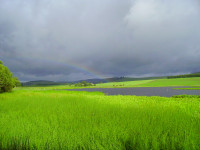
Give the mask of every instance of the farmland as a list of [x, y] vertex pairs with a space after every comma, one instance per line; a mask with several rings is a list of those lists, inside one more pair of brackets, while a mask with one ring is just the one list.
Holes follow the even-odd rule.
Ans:
[[98, 87], [102, 88], [109, 87], [113, 87], [111, 88], [115, 87], [113, 88], [117, 87], [115, 88], [120, 87], [127, 87], [140, 86], [141, 84], [141, 86], [146, 83], [154, 81], [152, 80], [135, 80], [137, 81], [132, 81], [118, 82], [114, 82], [102, 83], [95, 85]]
[[176, 86], [199, 86], [200, 84], [200, 77], [194, 77], [192, 78], [181, 78], [165, 79], [148, 80], [128, 81], [130, 82], [111, 82], [107, 83], [97, 84], [97, 87], [159, 87]]

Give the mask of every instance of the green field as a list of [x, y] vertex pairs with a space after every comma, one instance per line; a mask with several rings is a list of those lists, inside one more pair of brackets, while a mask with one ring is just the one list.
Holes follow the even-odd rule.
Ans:
[[161, 79], [155, 80], [152, 82], [146, 83], [141, 86], [145, 86], [153, 87], [166, 86], [200, 86], [200, 78], [198, 77], [195, 77], [191, 78], [183, 78], [167, 79]]
[[11, 93], [0, 94], [0, 149], [6, 150], [9, 149], [67, 149], [71, 150], [86, 149], [118, 150], [139, 149], [166, 149], [170, 150], [181, 149], [200, 149], [200, 99], [196, 97], [192, 98], [175, 98], [153, 97], [121, 96], [105, 96], [101, 93], [96, 92], [92, 93], [86, 92], [58, 91], [41, 88], [19, 88]]
[[159, 87], [176, 86], [200, 86], [200, 77], [194, 77], [192, 78], [180, 78], [168, 79], [164, 79], [148, 80], [140, 80], [136, 81], [122, 82], [111, 82], [107, 83], [97, 84], [97, 87], [112, 87], [116, 88], [121, 87]]
[[112, 82], [97, 84], [96, 87], [109, 87], [113, 88], [122, 87], [132, 87], [142, 85], [149, 82], [151, 82], [154, 80], [135, 80], [137, 81], [132, 81], [118, 82]]
[[188, 90], [200, 90], [200, 87], [196, 86], [196, 87], [183, 88], [173, 88], [175, 89]]

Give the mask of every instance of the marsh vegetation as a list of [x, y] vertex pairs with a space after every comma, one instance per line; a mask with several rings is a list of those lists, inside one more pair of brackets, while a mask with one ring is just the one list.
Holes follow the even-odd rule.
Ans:
[[116, 96], [106, 96], [98, 92], [79, 92], [67, 91], [43, 90], [40, 88], [24, 88], [24, 91], [22, 88], [10, 93], [0, 94], [0, 149], [170, 149], [200, 149], [200, 99], [196, 97], [167, 98], [159, 97]]

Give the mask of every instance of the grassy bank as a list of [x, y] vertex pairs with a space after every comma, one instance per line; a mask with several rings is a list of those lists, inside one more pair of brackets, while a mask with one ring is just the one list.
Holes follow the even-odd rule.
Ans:
[[136, 81], [120, 82], [111, 82], [107, 83], [97, 84], [97, 87], [110, 87], [114, 88], [123, 87], [161, 87], [178, 86], [200, 86], [200, 77], [194, 77], [192, 78], [180, 78], [168, 79], [164, 79], [148, 80], [140, 80]]
[[141, 84], [141, 86], [146, 83], [152, 82], [154, 80], [138, 80], [134, 81], [130, 81], [120, 82], [115, 82], [101, 83], [96, 85], [96, 87], [100, 88], [98, 87], [104, 87], [109, 88], [107, 87], [114, 88], [127, 87], [131, 87], [140, 86]]
[[166, 86], [200, 86], [200, 78], [198, 77], [194, 77], [192, 78], [183, 78], [167, 79], [161, 79], [155, 80], [152, 82], [147, 82], [149, 83], [142, 84], [142, 86], [157, 87], [161, 86], [165, 87]]
[[24, 89], [26, 90], [19, 89], [11, 93], [0, 94], [0, 149], [76, 149], [143, 149], [200, 149], [200, 102], [199, 98], [174, 98], [124, 96], [105, 96], [101, 93], [97, 93], [62, 91]]
[[196, 86], [196, 87], [183, 88], [174, 88], [174, 89], [187, 90], [200, 90], [200, 87]]

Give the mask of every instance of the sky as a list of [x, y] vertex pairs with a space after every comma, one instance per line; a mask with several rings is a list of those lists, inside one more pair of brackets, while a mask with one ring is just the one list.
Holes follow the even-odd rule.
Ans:
[[42, 80], [65, 81], [79, 80], [93, 78], [116, 77], [124, 76], [131, 77], [159, 76], [180, 74], [194, 72], [200, 72], [200, 0], [81, 0], [14, 0], [0, 0], [0, 58], [9, 69], [22, 81]]

